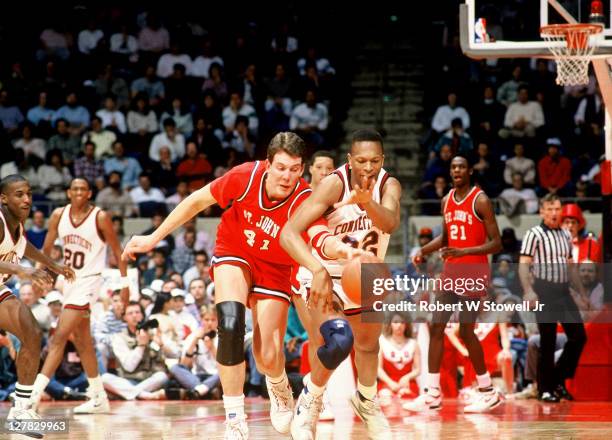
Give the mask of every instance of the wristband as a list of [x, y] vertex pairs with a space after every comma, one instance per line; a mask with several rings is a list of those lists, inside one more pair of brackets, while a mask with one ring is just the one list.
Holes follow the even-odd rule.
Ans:
[[325, 241], [332, 236], [329, 232], [323, 231], [315, 236], [312, 241], [313, 247], [319, 256], [323, 260], [333, 260], [325, 254], [324, 249]]
[[127, 276], [121, 276], [120, 278], [120, 282], [121, 288], [128, 288], [130, 285], [129, 277]]

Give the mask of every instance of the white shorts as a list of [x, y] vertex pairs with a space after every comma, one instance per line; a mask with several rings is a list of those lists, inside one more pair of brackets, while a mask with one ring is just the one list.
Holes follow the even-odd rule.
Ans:
[[[342, 306], [345, 316], [351, 316], [359, 314], [363, 311], [362, 306], [350, 300], [344, 292], [339, 278], [332, 277], [333, 285], [333, 292], [336, 302], [339, 302]], [[298, 277], [300, 284], [300, 294], [304, 301], [307, 302], [311, 284], [311, 279], [302, 279]]]
[[98, 297], [98, 295], [103, 283], [103, 278], [99, 275], [94, 275], [78, 278], [73, 283], [64, 280], [63, 289], [63, 294], [64, 298], [63, 303], [64, 308], [67, 308], [79, 310], [89, 310], [90, 306], [94, 304]]

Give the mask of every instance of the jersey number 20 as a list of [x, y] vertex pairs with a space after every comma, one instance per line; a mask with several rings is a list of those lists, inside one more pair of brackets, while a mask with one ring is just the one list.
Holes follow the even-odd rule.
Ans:
[[64, 249], [64, 263], [65, 265], [74, 269], [81, 269], [84, 265], [85, 254], [82, 252], [76, 251], [78, 252], [73, 252], [68, 249]]

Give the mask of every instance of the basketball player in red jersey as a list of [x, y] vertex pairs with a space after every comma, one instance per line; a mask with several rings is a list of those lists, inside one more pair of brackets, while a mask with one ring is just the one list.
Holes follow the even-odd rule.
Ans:
[[[44, 290], [52, 286], [52, 280], [48, 273], [41, 269], [23, 267], [18, 264], [23, 256], [40, 263], [55, 273], [64, 275], [71, 282], [74, 278], [74, 272], [70, 268], [57, 264], [26, 240], [23, 223], [29, 217], [32, 201], [32, 193], [28, 181], [20, 175], [9, 175], [0, 182], [0, 329], [11, 333], [19, 339], [21, 347], [15, 360], [18, 379], [15, 389], [15, 398], [14, 405], [9, 411], [6, 428], [10, 430], [12, 421], [40, 419], [29, 401], [33, 383], [39, 366], [42, 333], [29, 308], [16, 298], [4, 283], [14, 274], [22, 280], [31, 280], [33, 284]], [[44, 437], [40, 432], [28, 432], [24, 435], [38, 438]]]
[[[454, 188], [442, 200], [443, 223], [442, 234], [422, 248], [413, 258], [415, 265], [419, 264], [425, 256], [439, 250], [445, 262], [442, 278], [447, 280], [472, 279], [473, 288], [467, 289], [463, 292], [456, 287], [455, 292], [447, 291], [441, 292], [436, 299], [439, 303], [452, 304], [462, 301], [466, 302], [486, 295], [486, 285], [490, 275], [487, 255], [497, 252], [502, 249], [500, 234], [491, 202], [483, 191], [469, 182], [473, 170], [467, 158], [457, 155], [451, 162], [450, 172]], [[475, 322], [479, 311], [469, 311], [464, 303], [459, 315], [460, 323], [459, 334], [468, 351], [471, 362], [477, 374], [478, 392], [477, 398], [464, 408], [464, 412], [485, 412], [502, 403], [499, 393], [493, 389], [490, 376], [487, 371], [481, 344], [474, 332]], [[428, 358], [428, 381], [426, 392], [413, 401], [405, 404], [404, 408], [413, 411], [421, 411], [441, 408], [440, 377], [440, 369], [444, 345], [444, 330], [453, 311], [434, 312], [430, 333], [430, 338]]]
[[[188, 220], [215, 203], [228, 208], [224, 213], [219, 224], [212, 265], [212, 273], [215, 283], [215, 300], [219, 324], [218, 335], [217, 361], [224, 394], [223, 398], [226, 415], [225, 439], [248, 439], [248, 428], [245, 415], [243, 390], [245, 379], [244, 351], [245, 309], [247, 305], [252, 309], [254, 334], [253, 339], [253, 351], [258, 370], [265, 374], [271, 402], [271, 421], [274, 428], [281, 433], [287, 433], [292, 419], [294, 402], [284, 367], [283, 341], [285, 333], [291, 292], [291, 271], [293, 262], [279, 244], [280, 231], [294, 209], [310, 195], [311, 191], [306, 181], [301, 178], [304, 168], [303, 160], [305, 145], [302, 139], [294, 133], [280, 132], [270, 141], [266, 161], [249, 162], [233, 168], [223, 176], [193, 193], [179, 204], [158, 228], [150, 235], [133, 237], [124, 249], [124, 258], [134, 258], [134, 254], [148, 252], [161, 240]], [[350, 247], [338, 241], [325, 240], [325, 254], [346, 258]], [[312, 237], [326, 227], [319, 223], [309, 228], [308, 234]]]
[[89, 400], [73, 409], [76, 414], [106, 413], [110, 411], [109, 402], [98, 369], [98, 364], [91, 332], [90, 307], [96, 300], [102, 285], [101, 271], [106, 268], [107, 246], [109, 246], [117, 258], [122, 279], [121, 299], [127, 307], [129, 296], [126, 261], [121, 260], [121, 246], [112, 225], [111, 218], [108, 214], [91, 203], [92, 192], [89, 182], [83, 178], [76, 178], [71, 181], [67, 194], [70, 204], [65, 207], [55, 209], [49, 220], [48, 230], [43, 247], [44, 253], [49, 254], [57, 237], [62, 241], [65, 264], [73, 268], [76, 274], [76, 282], [63, 285], [63, 307], [55, 333], [49, 342], [49, 351], [41, 371], [36, 378], [31, 398], [34, 409], [38, 406], [41, 396], [62, 360], [69, 335], [74, 335], [74, 343], [89, 381], [88, 394]]

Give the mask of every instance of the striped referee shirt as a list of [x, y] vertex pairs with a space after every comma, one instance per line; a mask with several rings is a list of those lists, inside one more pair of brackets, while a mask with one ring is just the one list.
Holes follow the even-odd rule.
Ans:
[[533, 258], [532, 272], [535, 278], [554, 283], [565, 283], [569, 282], [568, 273], [568, 261], [572, 255], [572, 242], [570, 232], [560, 228], [552, 229], [542, 223], [532, 228], [527, 231], [523, 241], [520, 253]]

